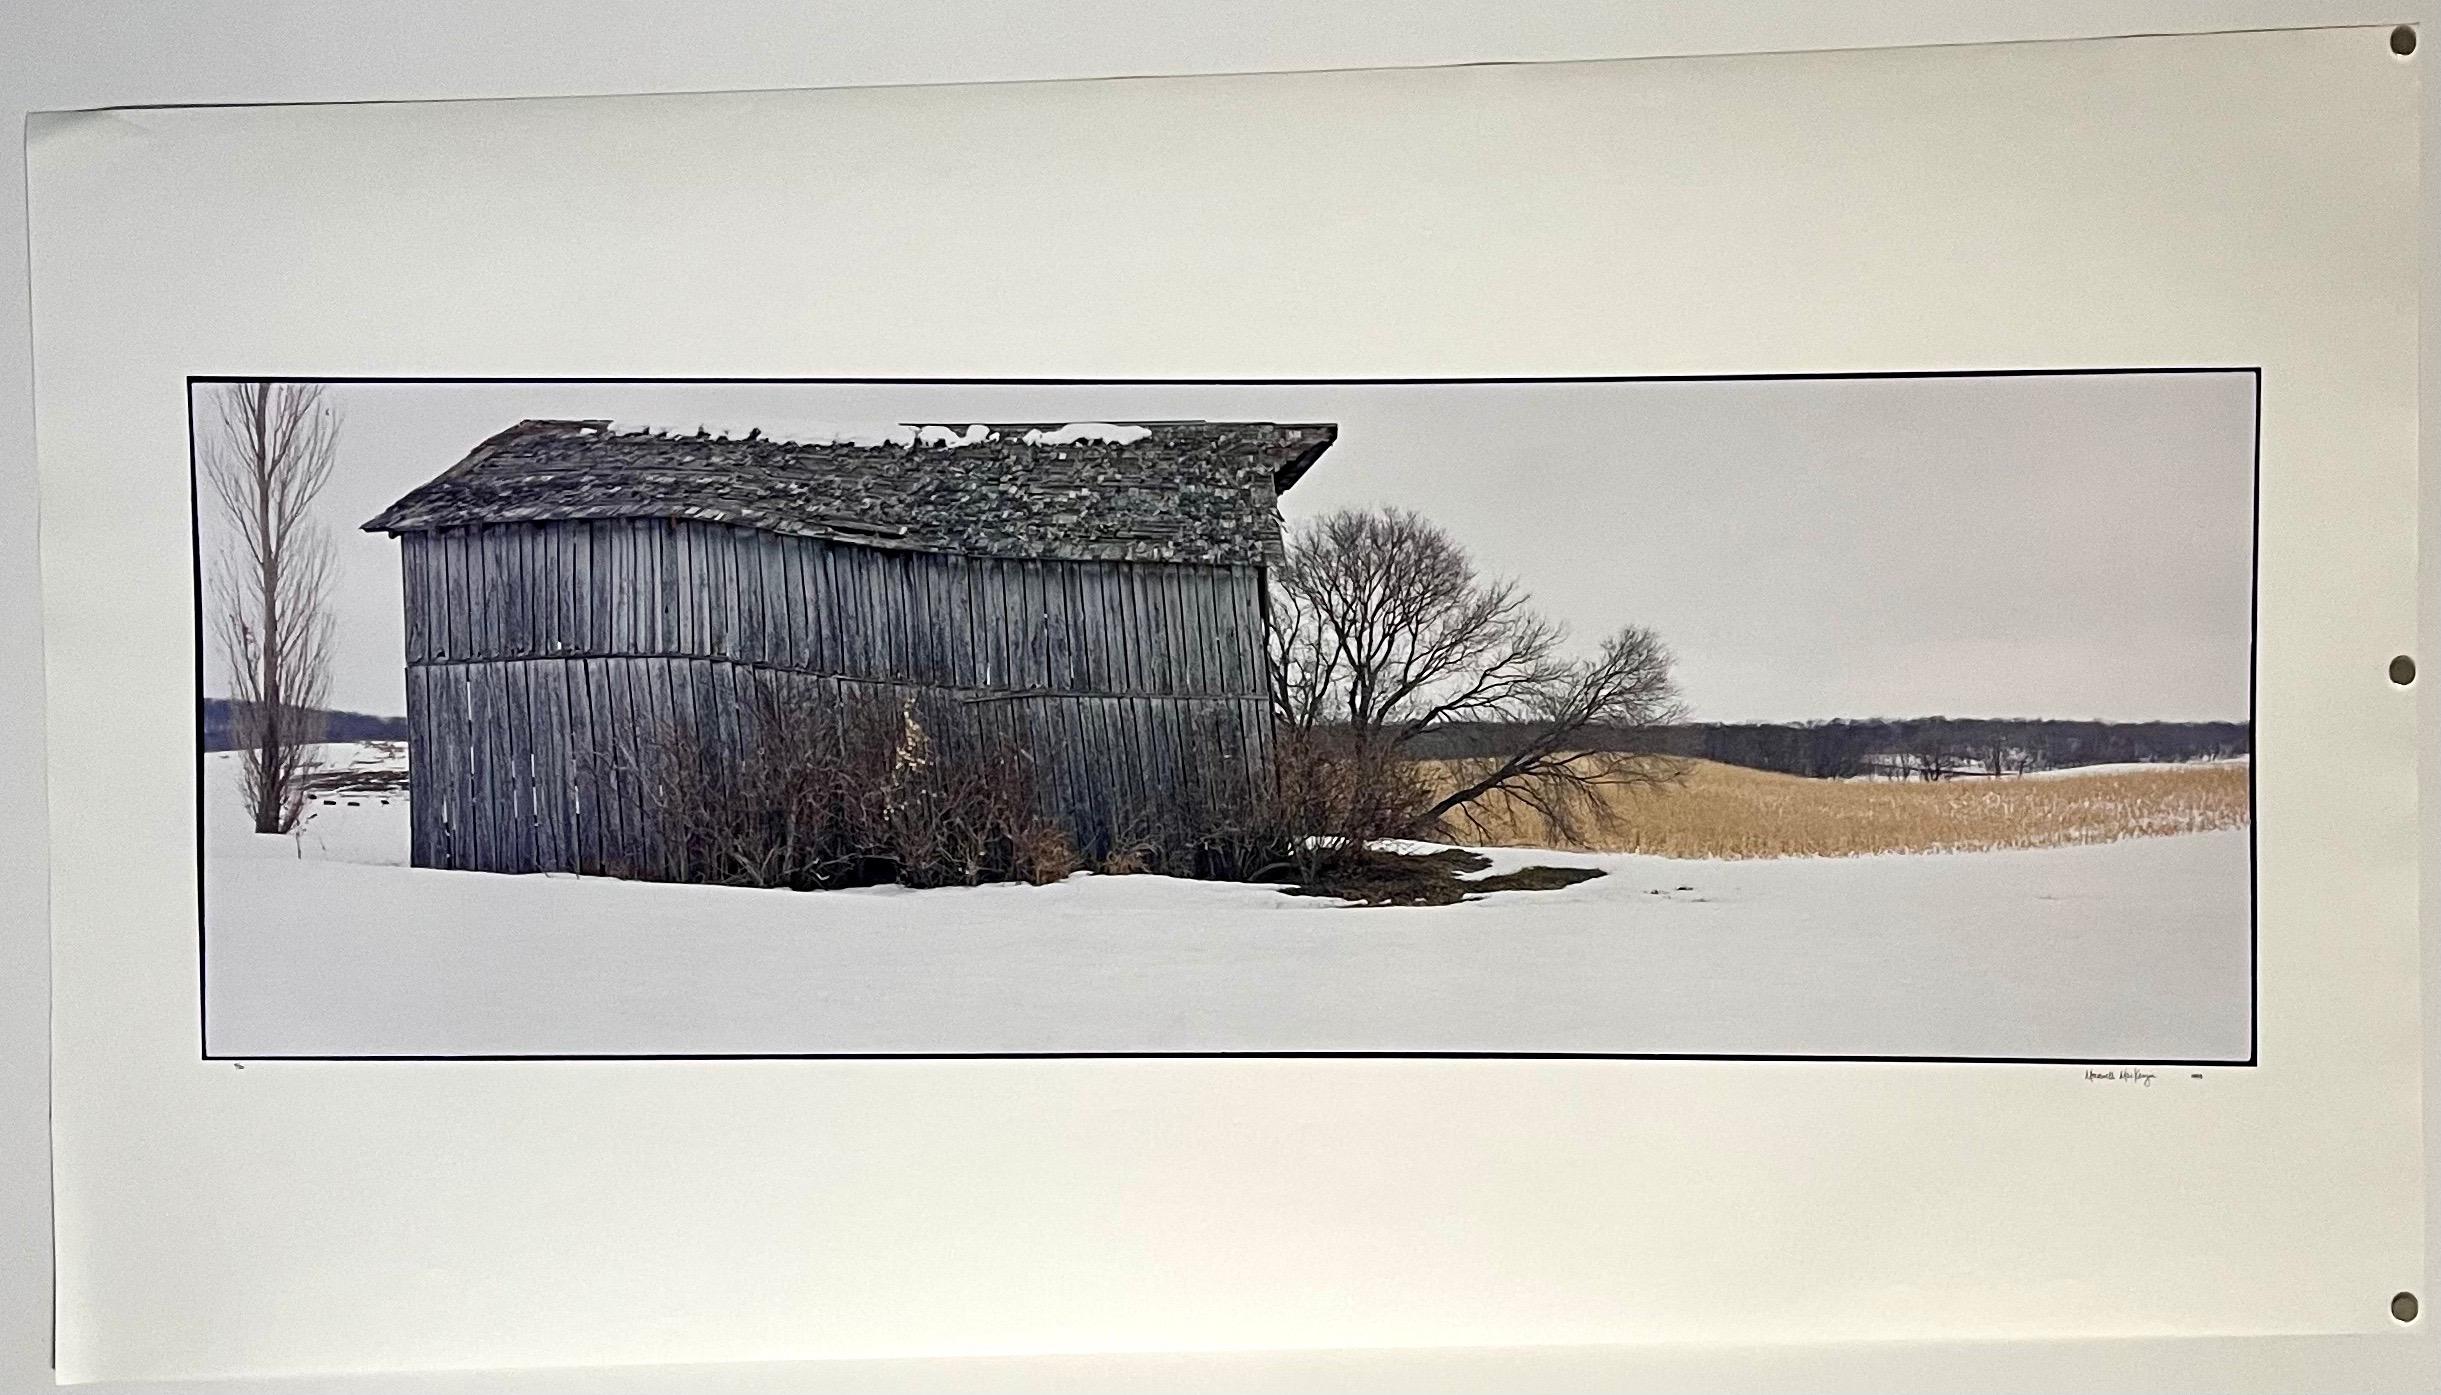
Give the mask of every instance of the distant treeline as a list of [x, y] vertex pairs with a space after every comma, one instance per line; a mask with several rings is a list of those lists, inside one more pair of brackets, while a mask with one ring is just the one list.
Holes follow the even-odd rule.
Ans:
[[[1962, 775], [2011, 773], [2109, 763], [2183, 761], [2247, 756], [2251, 749], [2251, 725], [2243, 722], [2110, 722], [2042, 719], [1936, 718], [1848, 719], [1792, 723], [1686, 723], [1640, 731], [1594, 730], [1587, 732], [1589, 749], [1634, 750], [1695, 757], [1734, 765], [1819, 778], [1844, 778], [1875, 774], [1937, 780]], [[1497, 727], [1481, 725], [1447, 730], [1428, 755], [1447, 758], [1482, 754], [1499, 748], [1503, 740]]]
[[[407, 727], [404, 717], [386, 717], [350, 711], [318, 710], [325, 724], [323, 739], [334, 742], [407, 739]], [[202, 705], [202, 748], [207, 751], [234, 749], [237, 743], [234, 737], [234, 704], [228, 699], [205, 698]]]

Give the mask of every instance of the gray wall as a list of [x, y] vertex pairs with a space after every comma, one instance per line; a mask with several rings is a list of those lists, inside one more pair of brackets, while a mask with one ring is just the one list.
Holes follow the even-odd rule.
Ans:
[[1156, 803], [1186, 777], [1264, 770], [1270, 749], [1259, 568], [989, 559], [882, 550], [691, 521], [599, 520], [452, 529], [402, 535], [414, 863], [497, 871], [656, 871], [663, 863], [634, 766], [654, 734], [679, 724], [739, 744], [740, 685], [760, 675], [817, 703], [855, 694], [912, 699], [924, 724], [944, 740], [975, 733], [1011, 736], [1034, 755], [1042, 800], [1089, 847], [1100, 847], [1114, 822]]

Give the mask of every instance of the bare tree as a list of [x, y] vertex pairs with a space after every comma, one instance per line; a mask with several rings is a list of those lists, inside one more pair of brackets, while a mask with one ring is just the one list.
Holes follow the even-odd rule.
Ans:
[[[1515, 582], [1481, 576], [1464, 548], [1430, 521], [1402, 510], [1346, 510], [1293, 529], [1275, 581], [1270, 630], [1274, 713], [1285, 751], [1321, 752], [1339, 774], [1320, 785], [1344, 791], [1358, 817], [1345, 836], [1355, 840], [1426, 828], [1446, 818], [1472, 819], [1487, 799], [1501, 795], [1543, 815], [1561, 837], [1615, 807], [1600, 796], [1610, 788], [1674, 780], [1681, 765], [1638, 744], [1639, 735], [1680, 717], [1669, 652], [1652, 632], [1631, 625], [1606, 638], [1591, 658], [1567, 657], [1567, 629], [1539, 615]], [[1475, 748], [1452, 762], [1453, 788], [1438, 797], [1383, 802], [1384, 789], [1437, 734], [1462, 730]], [[1392, 829], [1391, 808], [1403, 808], [1407, 830]]]
[[258, 834], [293, 830], [302, 812], [329, 679], [330, 593], [335, 563], [330, 537], [312, 511], [334, 468], [340, 415], [318, 384], [240, 382], [217, 389], [215, 418], [200, 444], [203, 470], [219, 506], [224, 543], [216, 561], [212, 621], [226, 654], [232, 710], [243, 763], [243, 791]]
[[1936, 782], [1949, 779], [1965, 767], [1966, 761], [1959, 746], [1944, 728], [1942, 719], [1937, 718], [1916, 724], [1907, 736], [1905, 756], [1908, 771], [1921, 781]]

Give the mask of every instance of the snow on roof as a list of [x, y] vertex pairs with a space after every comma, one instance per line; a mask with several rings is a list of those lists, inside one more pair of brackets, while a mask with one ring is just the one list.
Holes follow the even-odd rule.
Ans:
[[1242, 563], [1276, 560], [1280, 547], [1277, 500], [1335, 439], [1337, 427], [1321, 423], [1205, 422], [926, 425], [768, 420], [742, 425], [666, 426], [611, 420], [528, 420], [502, 431], [364, 526], [392, 533], [493, 523], [588, 518], [689, 518], [893, 548], [1023, 557]]
[[862, 448], [928, 446], [955, 447], [978, 444], [992, 437], [991, 427], [978, 424], [961, 429], [949, 426], [894, 423], [766, 419], [747, 424], [700, 422], [690, 425], [618, 420], [603, 422], [603, 429], [614, 435], [640, 435], [670, 437], [706, 437], [725, 440], [765, 439], [783, 444], [814, 446], [848, 446]]
[[1026, 432], [1021, 439], [1027, 444], [1056, 446], [1088, 441], [1123, 445], [1142, 440], [1150, 435], [1150, 428], [1139, 424], [1118, 424], [1090, 422], [1069, 424], [1053, 429], [1037, 428]]

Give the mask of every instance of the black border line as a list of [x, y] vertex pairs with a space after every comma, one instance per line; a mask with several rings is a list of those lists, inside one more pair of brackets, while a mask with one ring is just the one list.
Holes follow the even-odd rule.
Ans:
[[[2259, 810], [2257, 796], [2263, 390], [2261, 365], [2185, 365], [2154, 367], [2084, 367], [1709, 374], [1299, 378], [827, 377], [443, 376], [190, 374], [186, 377], [194, 672], [193, 708], [197, 724], [195, 776], [198, 1036], [199, 1060], [209, 1063], [461, 1062], [466, 1063], [612, 1062], [1280, 1060], [1483, 1060], [2254, 1068], [2260, 1064]], [[200, 726], [204, 677], [202, 556], [194, 394], [197, 385], [256, 381], [383, 385], [943, 386], [990, 387], [1297, 387], [1523, 385], [1631, 383], [1764, 382], [2202, 375], [2248, 373], [2253, 381], [2252, 527], [2250, 533], [2248, 712], [2249, 1049], [2245, 1059], [1727, 1053], [1510, 1051], [1144, 1051], [998, 1052], [378, 1054], [215, 1055], [209, 1050], [205, 803]]]
[[204, 568], [200, 527], [200, 470], [195, 413], [195, 380], [190, 379], [185, 392], [187, 397], [190, 572], [192, 591], [190, 624], [193, 649], [192, 708], [196, 722], [193, 806], [196, 849], [198, 1044], [205, 1060], [210, 1060], [208, 1010], [208, 913], [206, 907], [208, 864], [205, 830], [207, 813], [203, 719], [205, 673]]

